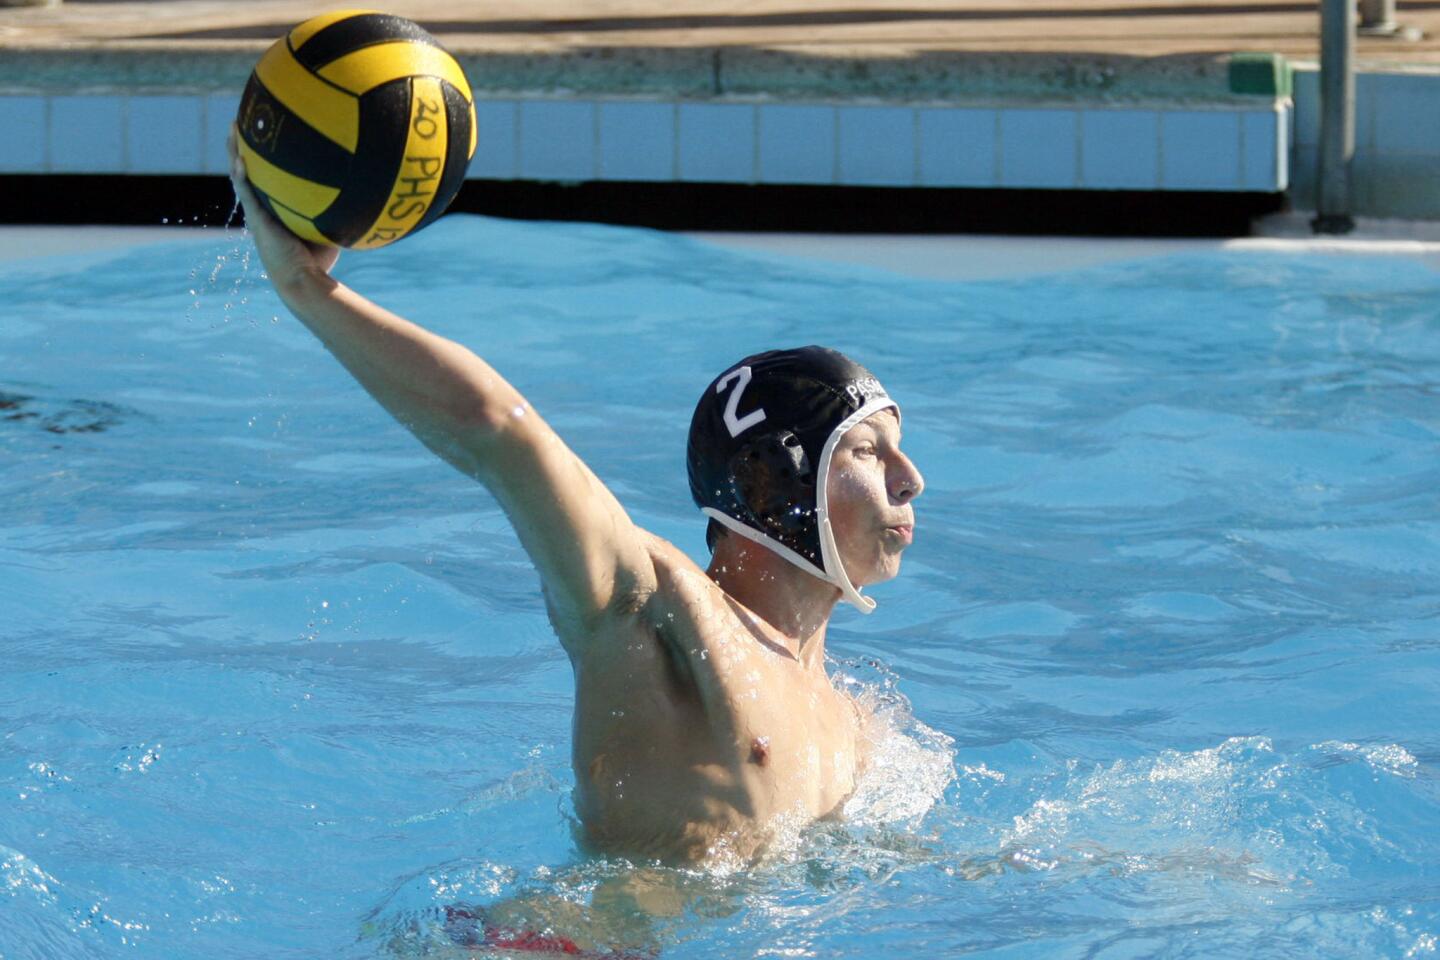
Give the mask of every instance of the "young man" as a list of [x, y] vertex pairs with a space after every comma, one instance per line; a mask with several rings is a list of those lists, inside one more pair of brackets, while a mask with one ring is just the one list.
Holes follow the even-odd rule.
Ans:
[[600, 852], [673, 863], [750, 859], [761, 854], [776, 828], [833, 814], [855, 787], [866, 751], [862, 710], [831, 684], [824, 665], [824, 633], [835, 604], [843, 597], [867, 612], [874, 604], [857, 587], [895, 577], [913, 529], [912, 502], [924, 487], [920, 474], [900, 449], [899, 411], [870, 373], [835, 352], [815, 347], [757, 355], [730, 368], [707, 388], [694, 415], [688, 451], [692, 494], [711, 521], [712, 561], [704, 571], [674, 546], [636, 526], [611, 493], [533, 410], [515, 388], [472, 352], [380, 308], [328, 276], [339, 251], [305, 244], [288, 232], [258, 203], [232, 146], [232, 179], [269, 277], [288, 308], [390, 413], [442, 458], [486, 486], [504, 509], [539, 573], [551, 622], [574, 668], [576, 687], [573, 755], [577, 808], [592, 846]]

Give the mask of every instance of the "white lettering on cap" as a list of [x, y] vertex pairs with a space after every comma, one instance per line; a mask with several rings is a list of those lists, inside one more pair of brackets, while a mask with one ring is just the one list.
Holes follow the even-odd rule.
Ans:
[[845, 389], [847, 393], [858, 406], [876, 397], [888, 397], [888, 395], [877, 379], [872, 376], [857, 379], [846, 385]]
[[723, 414], [725, 424], [733, 439], [745, 430], [766, 420], [766, 413], [763, 408], [758, 408], [743, 417], [737, 417], [737, 409], [742, 395], [752, 378], [751, 368], [747, 365], [740, 367], [721, 378], [716, 385], [716, 394], [723, 393], [728, 384], [735, 380], [735, 388], [728, 398]]

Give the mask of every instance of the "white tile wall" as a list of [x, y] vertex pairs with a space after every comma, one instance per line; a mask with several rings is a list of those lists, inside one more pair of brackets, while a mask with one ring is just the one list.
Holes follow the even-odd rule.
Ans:
[[126, 98], [118, 96], [51, 96], [50, 101], [49, 146], [49, 170], [58, 173], [118, 173], [126, 171]]
[[232, 94], [211, 94], [199, 98], [202, 110], [203, 136], [203, 163], [201, 169], [206, 173], [227, 174], [229, 163], [225, 143], [239, 110], [240, 97]]
[[911, 186], [917, 182], [917, 137], [918, 115], [914, 109], [901, 107], [841, 107], [838, 111], [839, 131], [837, 180], [844, 184], [883, 186]]
[[1356, 76], [1356, 150], [1373, 150], [1377, 148], [1377, 116], [1381, 109], [1382, 92], [1386, 92], [1387, 82], [1391, 77], [1384, 75], [1360, 74]]
[[1097, 189], [1153, 190], [1159, 187], [1160, 154], [1159, 145], [1159, 115], [1157, 111], [1140, 109], [1118, 110], [1092, 110], [1080, 112], [1081, 146], [1081, 187]]
[[759, 108], [758, 180], [765, 183], [828, 184], [835, 182], [837, 133], [835, 108], [830, 106], [793, 105], [764, 105]]
[[1357, 128], [1357, 141], [1371, 144], [1377, 152], [1389, 154], [1407, 154], [1440, 155], [1440, 95], [1436, 95], [1436, 79], [1428, 76], [1394, 75], [1377, 75], [1367, 78], [1373, 89], [1368, 91], [1373, 119], [1373, 141], [1359, 136], [1361, 131]]
[[599, 132], [600, 154], [598, 175], [600, 179], [649, 182], [662, 182], [676, 179], [676, 105], [664, 102], [614, 101], [599, 103]]
[[1285, 113], [1277, 108], [1266, 111], [1253, 111], [1241, 115], [1241, 187], [1246, 190], [1271, 191], [1288, 187], [1288, 149], [1289, 127]]
[[[498, 98], [477, 100], [478, 147], [468, 175], [494, 179], [748, 182], [953, 187], [1031, 187], [1108, 189], [1275, 190], [1288, 185], [1292, 120], [1289, 105], [1250, 108], [1165, 110], [1117, 107], [1059, 109], [837, 104], [795, 104]], [[224, 141], [240, 99], [231, 93], [188, 96], [0, 96], [0, 172], [153, 173], [225, 173]], [[1403, 77], [1372, 79], [1367, 89], [1386, 105], [1368, 128], [1377, 142], [1396, 155], [1440, 157], [1440, 111], [1427, 106], [1440, 98], [1440, 88]], [[1292, 125], [1300, 148], [1312, 137], [1313, 105], [1302, 99]]]
[[548, 100], [527, 100], [521, 102], [518, 121], [519, 167], [522, 177], [545, 181], [585, 181], [595, 179], [597, 172], [597, 127], [596, 104], [588, 101]]
[[756, 106], [748, 104], [681, 103], [677, 112], [678, 176], [680, 180], [704, 182], [752, 182], [756, 181]]
[[516, 179], [519, 170], [518, 120], [519, 110], [517, 102], [506, 100], [486, 100], [477, 98], [475, 103], [477, 130], [477, 145], [467, 175], [477, 179]]
[[918, 111], [918, 171], [920, 185], [938, 187], [994, 187], [999, 185], [999, 109], [923, 108]]
[[1241, 167], [1240, 146], [1241, 124], [1239, 113], [1228, 111], [1164, 111], [1161, 115], [1161, 187], [1168, 189], [1197, 190], [1236, 190], [1241, 188]]
[[1032, 188], [1072, 188], [1079, 185], [1079, 119], [1077, 110], [1005, 109], [1001, 111], [1000, 135], [1001, 145], [999, 180], [1001, 186]]
[[47, 168], [47, 123], [48, 105], [45, 98], [40, 96], [0, 96], [0, 129], [5, 132], [0, 138], [0, 172], [20, 173], [41, 172]]
[[127, 98], [126, 170], [133, 173], [188, 174], [201, 170], [204, 151], [203, 98], [195, 96], [132, 96]]

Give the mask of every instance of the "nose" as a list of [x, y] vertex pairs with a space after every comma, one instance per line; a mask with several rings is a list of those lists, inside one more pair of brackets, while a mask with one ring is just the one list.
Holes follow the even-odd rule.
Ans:
[[897, 452], [890, 482], [890, 495], [895, 502], [905, 504], [919, 496], [923, 491], [925, 483], [923, 477], [912, 461], [902, 453]]

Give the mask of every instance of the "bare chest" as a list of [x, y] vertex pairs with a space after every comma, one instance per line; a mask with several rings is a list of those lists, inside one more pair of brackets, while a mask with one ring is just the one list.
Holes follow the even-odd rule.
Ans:
[[796, 808], [815, 818], [831, 812], [853, 791], [859, 763], [857, 717], [853, 703], [832, 688], [828, 678], [780, 663], [758, 673], [763, 678], [756, 687], [746, 683], [727, 690], [727, 710], [736, 767], [759, 801], [777, 813]]
[[605, 846], [666, 857], [675, 849], [689, 860], [727, 835], [761, 847], [778, 817], [799, 823], [832, 814], [854, 790], [860, 762], [858, 716], [854, 703], [834, 689], [826, 675], [762, 644], [745, 645], [732, 635], [729, 645], [704, 636], [683, 647], [656, 639], [647, 656], [645, 642], [634, 640], [624, 648], [630, 653], [601, 673], [578, 674], [574, 753], [579, 811], [591, 834]]

